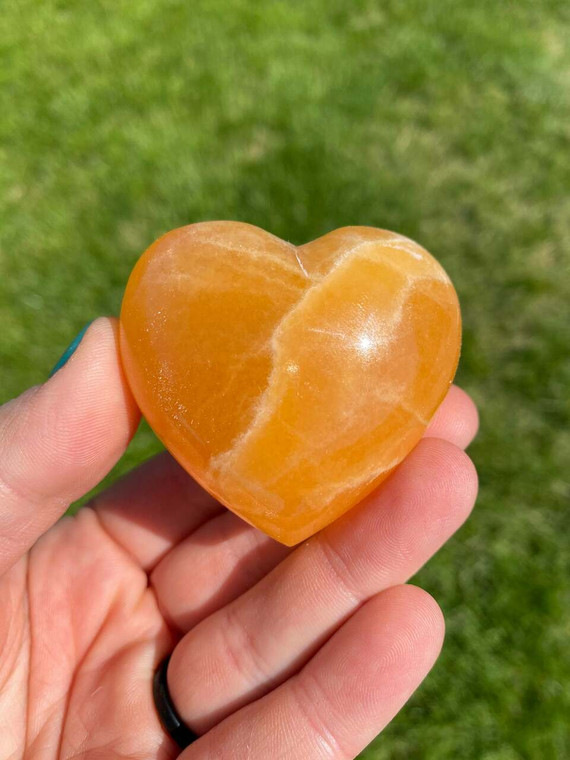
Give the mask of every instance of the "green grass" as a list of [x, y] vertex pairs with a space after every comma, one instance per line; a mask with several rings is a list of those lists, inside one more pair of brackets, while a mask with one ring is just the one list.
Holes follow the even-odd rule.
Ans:
[[[563, 0], [440, 0], [431, 3], [418, 0], [265, 0], [136, 0], [5, 0], [2, 6], [0, 81], [0, 401], [43, 379], [76, 330], [98, 314], [118, 312], [123, 287], [136, 257], [155, 237], [172, 227], [207, 218], [243, 219], [299, 243], [344, 224], [368, 224], [392, 228], [419, 240], [437, 255], [454, 279], [462, 302], [465, 332], [459, 380], [480, 403], [483, 429], [471, 452], [481, 475], [481, 497], [471, 522], [415, 580], [438, 598], [448, 619], [447, 641], [439, 664], [409, 706], [363, 755], [368, 760], [544, 760], [569, 758], [570, 607], [568, 529], [570, 438], [570, 94], [570, 6]], [[117, 473], [158, 448], [149, 431], [142, 429]]]

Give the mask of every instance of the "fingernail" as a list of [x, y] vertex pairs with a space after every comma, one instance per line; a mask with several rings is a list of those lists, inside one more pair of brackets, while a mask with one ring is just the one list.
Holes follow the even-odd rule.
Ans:
[[50, 378], [67, 363], [78, 347], [91, 323], [90, 320], [77, 335], [61, 356], [51, 371], [49, 375]]

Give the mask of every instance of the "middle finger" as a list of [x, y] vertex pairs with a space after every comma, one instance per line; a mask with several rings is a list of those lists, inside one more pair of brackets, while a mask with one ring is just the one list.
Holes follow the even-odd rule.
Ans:
[[[190, 533], [186, 539], [172, 549], [154, 569], [151, 580], [164, 616], [172, 626], [185, 633], [207, 616], [239, 596], [252, 586], [289, 554], [291, 550], [268, 537], [227, 510], [223, 510]], [[442, 438], [462, 448], [468, 445], [476, 433], [478, 422], [476, 407], [466, 393], [457, 386], [452, 386], [426, 431], [426, 437]]]

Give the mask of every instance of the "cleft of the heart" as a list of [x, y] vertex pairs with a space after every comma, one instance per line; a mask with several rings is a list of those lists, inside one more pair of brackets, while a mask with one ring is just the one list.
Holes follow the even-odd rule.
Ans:
[[137, 262], [128, 282], [121, 310], [120, 348], [125, 374], [144, 416], [171, 454], [209, 492], [245, 520], [288, 546], [302, 541], [346, 512], [380, 484], [416, 445], [451, 384], [458, 363], [461, 339], [460, 309], [454, 287], [440, 264], [420, 245], [396, 233], [370, 227], [344, 227], [297, 247], [249, 224], [221, 221], [195, 224], [173, 230], [152, 244]]

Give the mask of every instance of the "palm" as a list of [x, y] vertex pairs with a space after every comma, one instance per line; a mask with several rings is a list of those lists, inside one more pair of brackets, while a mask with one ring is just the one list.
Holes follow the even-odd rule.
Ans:
[[[170, 758], [174, 753], [156, 724], [148, 687], [155, 655], [169, 646], [169, 634], [145, 574], [101, 529], [91, 511], [85, 510], [76, 518], [62, 523], [36, 545], [28, 557], [29, 568], [27, 580], [24, 560], [3, 579], [0, 619], [4, 647], [22, 659], [28, 650], [31, 658], [10, 679], [11, 689], [26, 697], [17, 704], [11, 699], [2, 699], [3, 721], [7, 710], [12, 711], [13, 757], [38, 758]], [[6, 600], [25, 596], [28, 604], [19, 606], [17, 627]]]
[[[167, 455], [162, 455], [123, 481], [74, 518], [66, 518], [40, 540], [29, 554], [4, 577], [1, 588], [0, 623], [5, 665], [29, 652], [27, 666], [17, 668], [3, 691], [27, 693], [26, 701], [3, 700], [2, 713], [11, 712], [13, 756], [67, 758], [171, 758], [179, 753], [157, 723], [150, 686], [156, 664], [186, 634], [176, 652], [181, 662], [192, 662], [191, 677], [175, 686], [196, 730], [202, 732], [296, 673], [339, 625], [356, 612], [370, 594], [361, 583], [381, 589], [404, 581], [426, 557], [421, 547], [403, 559], [399, 547], [366, 546], [362, 529], [374, 518], [378, 529], [388, 520], [387, 503], [404, 483], [387, 486], [383, 505], [373, 501], [356, 511], [350, 531], [346, 520], [331, 530], [326, 543], [315, 539], [262, 579], [289, 551], [242, 523], [199, 490]], [[313, 570], [324, 597], [320, 607], [311, 591], [297, 596], [297, 610], [286, 604], [296, 578]], [[349, 549], [352, 541], [376, 578], [351, 578], [342, 557]], [[261, 616], [261, 596], [268, 611], [282, 602], [285, 614], [272, 621]], [[306, 618], [305, 635], [295, 636], [295, 618]], [[317, 741], [333, 743], [323, 720]], [[430, 607], [426, 596], [418, 596], [413, 604]], [[400, 601], [394, 606], [404, 627]], [[375, 623], [363, 617], [359, 628]], [[213, 671], [227, 667], [231, 677]], [[432, 543], [441, 543], [442, 537], [435, 532]], [[13, 604], [26, 595], [27, 605]], [[251, 640], [255, 631], [260, 642]]]
[[[51, 760], [132, 758], [162, 760], [180, 755], [161, 727], [152, 700], [151, 679], [160, 660], [174, 649], [168, 672], [169, 691], [183, 719], [201, 738], [182, 753], [183, 760], [274, 757], [287, 759], [354, 758], [406, 701], [436, 659], [442, 639], [441, 613], [429, 595], [404, 584], [467, 517], [477, 488], [472, 466], [456, 445], [464, 446], [475, 432], [476, 418], [463, 393], [453, 388], [424, 440], [381, 488], [349, 514], [294, 551], [282, 547], [225, 510], [195, 484], [166, 453], [155, 458], [118, 483], [73, 518], [66, 518], [47, 531], [24, 556], [22, 549], [49, 526], [67, 498], [98, 477], [120, 453], [136, 425], [137, 415], [123, 389], [113, 350], [104, 349], [108, 370], [96, 374], [106, 386], [107, 397], [91, 386], [90, 393], [106, 408], [96, 414], [83, 403], [83, 392], [72, 374], [85, 373], [81, 357], [35, 397], [23, 397], [0, 413], [0, 443], [4, 440], [4, 472], [0, 471], [0, 639], [0, 757]], [[71, 453], [68, 467], [59, 442], [36, 422], [53, 418], [48, 407], [68, 409], [78, 437], [67, 441], [69, 425], [59, 411], [63, 441]], [[21, 442], [28, 436], [51, 444], [24, 473], [20, 465]], [[92, 357], [98, 345], [112, 345], [113, 334], [104, 326], [90, 330], [84, 355]], [[51, 457], [58, 457], [59, 471], [54, 470]], [[45, 502], [33, 497], [43, 491]], [[115, 398], [107, 389], [115, 383]], [[104, 438], [111, 429], [114, 441]]]

